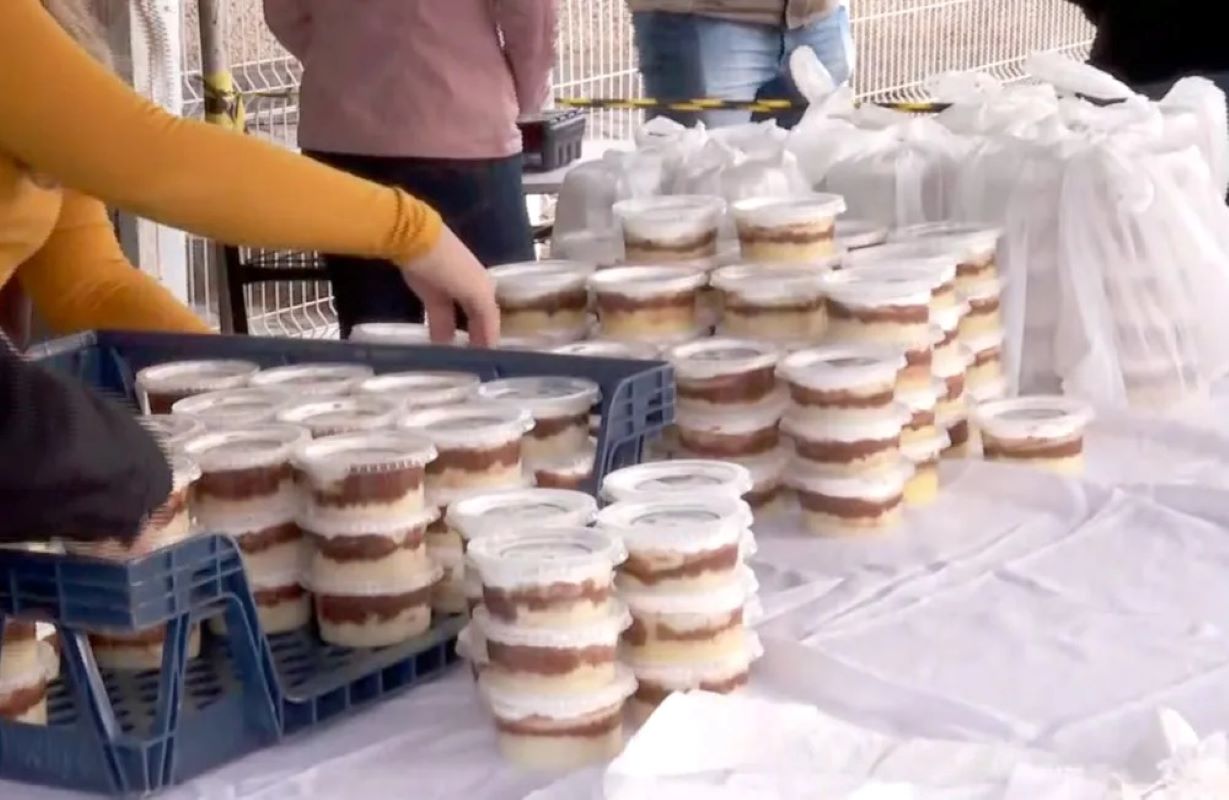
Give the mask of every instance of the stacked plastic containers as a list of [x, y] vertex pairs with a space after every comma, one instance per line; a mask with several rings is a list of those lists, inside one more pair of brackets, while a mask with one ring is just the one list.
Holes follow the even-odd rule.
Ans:
[[721, 317], [717, 330], [720, 335], [747, 338], [777, 343], [787, 348], [819, 341], [826, 329], [825, 301], [819, 274], [837, 264], [835, 258], [812, 266], [743, 264], [723, 267], [712, 273], [711, 284], [720, 293]]
[[806, 528], [820, 535], [862, 534], [889, 529], [899, 521], [907, 483], [914, 477], [914, 466], [902, 453], [902, 438], [907, 426], [915, 421], [915, 413], [896, 399], [898, 390], [925, 389], [925, 384], [912, 387], [901, 380], [908, 367], [902, 348], [870, 344], [858, 344], [802, 350], [783, 359], [778, 369], [790, 392], [790, 405], [781, 429], [794, 440], [796, 459], [786, 475], [797, 493]]
[[837, 216], [845, 210], [845, 201], [841, 196], [825, 194], [749, 198], [735, 202], [732, 208], [743, 261], [764, 264], [819, 264], [836, 254], [835, 232]]
[[567, 770], [613, 758], [622, 748], [624, 705], [635, 689], [635, 680], [618, 659], [620, 634], [632, 623], [626, 608], [615, 596], [614, 571], [626, 554], [620, 541], [606, 533], [582, 526], [540, 530], [519, 528], [470, 540], [467, 553], [482, 582], [482, 604], [477, 606], [465, 640], [471, 656], [480, 666], [479, 687], [493, 715], [500, 751], [515, 764], [534, 769]]
[[622, 229], [626, 263], [663, 264], [706, 262], [717, 256], [720, 231], [725, 212], [725, 203], [718, 197], [698, 195], [675, 195], [638, 198], [615, 203], [613, 209]]
[[461, 613], [466, 608], [463, 561], [463, 544], [460, 534], [448, 525], [446, 513], [451, 504], [468, 496], [500, 489], [522, 488], [532, 484], [525, 462], [527, 436], [534, 426], [534, 419], [526, 409], [510, 404], [474, 401], [462, 404], [415, 410], [402, 417], [398, 427], [428, 439], [439, 455], [426, 468], [426, 501], [434, 515], [426, 539], [427, 549], [433, 562], [441, 568], [443, 577], [433, 599], [435, 610], [446, 613]]
[[[256, 603], [258, 616], [266, 633], [281, 633], [303, 626], [310, 620], [310, 598], [301, 585], [307, 556], [306, 543], [298, 524], [299, 498], [292, 461], [295, 450], [309, 440], [309, 433], [301, 427], [286, 424], [266, 423], [202, 434], [185, 445], [185, 451], [200, 464], [201, 476], [194, 489], [194, 511], [199, 529], [228, 534], [236, 539]], [[223, 620], [217, 617], [209, 624], [222, 631]]]
[[598, 336], [603, 339], [637, 343], [649, 343], [663, 346], [688, 341], [706, 334], [712, 320], [704, 318], [701, 312], [702, 289], [708, 285], [707, 267], [675, 265], [671, 266], [625, 266], [598, 271], [589, 278], [588, 285], [593, 294], [598, 321]]
[[674, 367], [677, 387], [677, 456], [686, 459], [707, 459], [733, 462], [746, 468], [752, 474], [752, 486], [744, 497], [757, 514], [768, 512], [780, 497], [783, 473], [789, 457], [789, 448], [781, 440], [779, 424], [787, 403], [787, 394], [775, 375], [780, 353], [774, 344], [731, 338], [710, 338], [674, 347], [665, 354]]
[[428, 439], [408, 432], [383, 431], [324, 436], [299, 446], [293, 457], [304, 497], [298, 524], [311, 544], [311, 559], [306, 582], [314, 595], [315, 613], [322, 640], [337, 646], [370, 648], [398, 644], [426, 632], [430, 626], [433, 595], [442, 573], [427, 554], [426, 528], [439, 517], [439, 511], [425, 502], [426, 471], [438, 453]]
[[496, 296], [501, 314], [501, 332], [507, 336], [552, 336], [564, 343], [587, 339], [593, 323], [589, 314], [588, 276], [596, 269], [592, 264], [562, 260], [546, 260], [501, 265], [491, 269], [489, 273], [496, 285]]
[[758, 613], [754, 575], [744, 561], [754, 552], [750, 509], [740, 496], [750, 477], [736, 465], [715, 462], [673, 462], [661, 465], [648, 465], [612, 473], [602, 489], [605, 496], [616, 500], [598, 514], [597, 527], [622, 540], [629, 554], [617, 577], [620, 596], [630, 609], [633, 624], [623, 635], [625, 657], [639, 683], [632, 704], [633, 717], [643, 720], [672, 692], [700, 689], [728, 694], [747, 684], [751, 664], [761, 653], [760, 642], [750, 627]]

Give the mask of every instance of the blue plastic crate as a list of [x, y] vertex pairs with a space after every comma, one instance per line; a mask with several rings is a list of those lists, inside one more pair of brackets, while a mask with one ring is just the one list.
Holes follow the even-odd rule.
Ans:
[[[0, 549], [0, 632], [5, 616], [49, 620], [58, 627], [64, 670], [49, 690], [47, 727], [0, 722], [0, 778], [122, 796], [143, 796], [189, 779], [209, 769], [429, 679], [456, 661], [454, 641], [464, 621], [459, 617], [441, 617], [424, 637], [393, 647], [363, 652], [328, 646], [309, 630], [266, 638], [259, 632], [255, 607], [234, 542], [224, 536], [201, 536], [126, 564]], [[116, 333], [90, 333], [40, 346], [33, 356], [109, 392], [132, 400], [135, 373], [145, 366], [172, 360], [199, 358], [243, 358], [268, 366], [315, 361], [368, 363], [380, 372], [416, 369], [458, 369], [474, 372], [486, 380], [509, 376], [557, 375], [591, 378], [602, 386], [602, 417], [593, 487], [608, 470], [639, 462], [645, 439], [673, 421], [674, 387], [672, 371], [662, 363], [514, 352], [257, 338]], [[85, 639], [87, 630], [139, 630], [161, 624], [168, 626], [162, 670], [135, 674], [100, 672]], [[224, 613], [227, 636], [205, 635], [200, 658], [186, 658], [191, 627]]]

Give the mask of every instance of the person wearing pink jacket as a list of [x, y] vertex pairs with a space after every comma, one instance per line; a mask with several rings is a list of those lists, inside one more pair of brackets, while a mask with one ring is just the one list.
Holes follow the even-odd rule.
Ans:
[[[540, 111], [548, 98], [555, 55], [556, 0], [365, 0], [361, 4], [339, 0], [264, 0], [265, 19], [275, 36], [303, 65], [298, 134], [300, 149], [320, 161], [365, 178], [403, 188], [436, 208], [450, 227], [486, 266], [533, 258], [532, 237], [523, 195], [521, 143], [517, 117]], [[357, 323], [373, 321], [422, 321], [423, 309], [391, 264], [327, 255], [326, 259], [343, 337]]]

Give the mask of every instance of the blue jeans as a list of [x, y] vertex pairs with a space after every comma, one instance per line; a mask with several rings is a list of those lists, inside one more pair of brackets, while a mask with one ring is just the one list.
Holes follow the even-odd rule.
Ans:
[[[788, 58], [797, 47], [810, 46], [838, 84], [848, 81], [853, 74], [855, 57], [847, 8], [843, 6], [802, 28], [789, 30], [781, 26], [742, 23], [690, 14], [663, 12], [633, 13], [634, 35], [647, 96], [659, 99], [670, 100], [710, 97], [731, 100], [776, 99], [803, 100], [788, 73]], [[689, 126], [700, 119], [709, 127], [739, 124], [752, 120], [751, 112], [731, 110], [695, 112], [657, 112]], [[784, 127], [790, 127], [802, 117], [801, 110], [776, 117]]]
[[[521, 156], [486, 160], [461, 160], [381, 157], [309, 152], [310, 157], [346, 172], [386, 185], [399, 187], [434, 207], [455, 234], [485, 266], [534, 259], [533, 240], [523, 190]], [[423, 322], [424, 310], [421, 301], [408, 289], [399, 271], [392, 263], [337, 255], [326, 255], [324, 259], [332, 286], [341, 335], [347, 339], [354, 325], [366, 322]]]

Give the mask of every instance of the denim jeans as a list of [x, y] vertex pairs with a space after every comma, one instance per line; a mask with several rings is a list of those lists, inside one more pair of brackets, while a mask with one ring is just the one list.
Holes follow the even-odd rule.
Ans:
[[[800, 46], [810, 46], [838, 84], [848, 81], [854, 72], [855, 59], [848, 10], [844, 6], [800, 29], [737, 22], [691, 14], [663, 12], [633, 13], [634, 34], [647, 96], [670, 100], [710, 97], [731, 100], [776, 99], [803, 100], [788, 73], [788, 57]], [[709, 127], [738, 124], [752, 120], [751, 112], [732, 110], [696, 112], [657, 112], [690, 126], [700, 119]], [[790, 127], [802, 117], [801, 111], [776, 116], [783, 126]]]
[[[532, 235], [523, 191], [521, 155], [489, 160], [457, 160], [381, 157], [309, 152], [310, 157], [349, 173], [387, 185], [397, 186], [434, 207], [453, 231], [486, 266], [534, 258]], [[332, 287], [342, 338], [348, 337], [354, 325], [365, 322], [422, 322], [424, 315], [422, 303], [406, 286], [399, 271], [392, 263], [328, 254], [324, 259]]]

